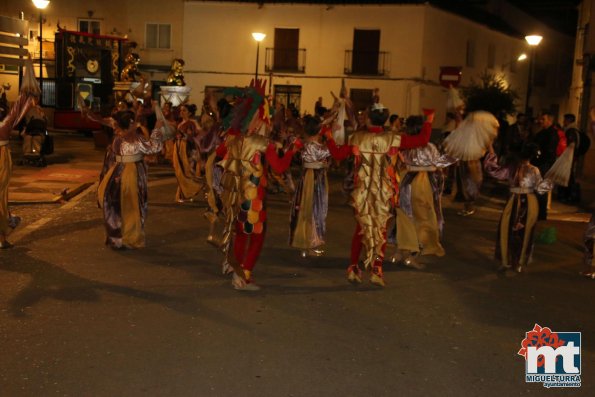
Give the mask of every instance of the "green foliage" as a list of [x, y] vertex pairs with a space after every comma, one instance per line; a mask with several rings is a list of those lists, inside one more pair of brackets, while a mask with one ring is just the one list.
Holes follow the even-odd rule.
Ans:
[[502, 113], [511, 114], [515, 113], [516, 109], [515, 102], [519, 98], [516, 92], [508, 86], [503, 76], [485, 71], [479, 76], [479, 82], [472, 80], [470, 85], [462, 90], [466, 105], [466, 111], [469, 112], [480, 110], [488, 111], [497, 116]]

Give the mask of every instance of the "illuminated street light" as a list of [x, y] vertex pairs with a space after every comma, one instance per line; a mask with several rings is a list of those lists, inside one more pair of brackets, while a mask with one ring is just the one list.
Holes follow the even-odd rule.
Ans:
[[535, 46], [539, 45], [543, 38], [542, 36], [538, 35], [527, 35], [529, 36], [525, 36], [525, 39], [530, 46]]
[[253, 31], [252, 36], [257, 43], [256, 61], [255, 78], [255, 83], [258, 79], [258, 75], [259, 57], [259, 46], [261, 41], [263, 41], [266, 36], [266, 34], [258, 32], [254, 32]]
[[523, 61], [527, 59], [528, 57], [526, 53], [523, 53], [518, 56], [517, 61]]
[[43, 69], [42, 62], [43, 64], [42, 45], [42, 24], [43, 26], [42, 10], [46, 8], [49, 4], [51, 0], [32, 0], [33, 4], [39, 11], [39, 47], [40, 51], [39, 58], [39, 76], [40, 88], [41, 92], [40, 93], [39, 104], [42, 105], [43, 91]]
[[530, 48], [530, 60], [527, 88], [526, 100], [525, 113], [529, 115], [529, 102], [531, 97], [533, 82], [535, 62], [535, 50], [537, 46], [542, 42], [543, 37], [539, 35], [529, 35], [524, 37]]

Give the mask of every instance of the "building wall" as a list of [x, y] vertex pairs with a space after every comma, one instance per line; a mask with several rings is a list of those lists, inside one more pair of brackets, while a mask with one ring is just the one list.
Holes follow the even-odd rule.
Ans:
[[[182, 55], [183, 6], [185, 0], [169, 0], [165, 2], [158, 0], [122, 0], [118, 1], [84, 0], [60, 0], [51, 2], [43, 12], [43, 53], [43, 58], [48, 60], [45, 64], [49, 77], [55, 76], [53, 47], [54, 35], [59, 24], [61, 28], [69, 30], [78, 30], [78, 18], [101, 20], [101, 34], [122, 37], [127, 37], [131, 41], [137, 42], [139, 46], [135, 51], [140, 54], [142, 64], [155, 65], [161, 65], [165, 68], [169, 67], [173, 59]], [[30, 30], [39, 30], [39, 12], [33, 5], [31, 1], [19, 0], [2, 0], [0, 4], [0, 15], [4, 15], [19, 18], [20, 11], [24, 12], [24, 18], [30, 21]], [[162, 23], [171, 24], [171, 49], [145, 49], [145, 29], [146, 23]], [[30, 43], [30, 51], [35, 57], [39, 57], [38, 41], [34, 38]], [[167, 73], [148, 73], [152, 79], [165, 79]], [[8, 79], [15, 80], [14, 76], [7, 76], [0, 73], [0, 83]], [[11, 97], [16, 97], [17, 90], [12, 89], [10, 93]]]
[[502, 15], [510, 25], [514, 26], [522, 35], [537, 34], [543, 36], [543, 40], [539, 46], [535, 48], [535, 61], [536, 69], [542, 69], [545, 73], [545, 84], [541, 86], [534, 85], [530, 102], [536, 114], [543, 110], [550, 110], [559, 115], [570, 112], [576, 114], [578, 110], [569, 100], [569, 90], [571, 86], [572, 65], [575, 45], [574, 38], [551, 28], [537, 19], [503, 0], [491, 0], [493, 7], [492, 11]]
[[[521, 95], [526, 91], [526, 85], [528, 69], [528, 63], [518, 63], [517, 58], [524, 50], [524, 40], [512, 37], [486, 27], [457, 15], [436, 8], [428, 7], [426, 14], [422, 62], [425, 72], [425, 79], [434, 82], [439, 82], [440, 66], [455, 66], [462, 67], [461, 87], [465, 87], [473, 81], [478, 81], [479, 76], [486, 71], [504, 79], [511, 88]], [[441, 86], [433, 85], [428, 85], [423, 88], [421, 95], [422, 102], [431, 104], [433, 108], [443, 109], [447, 99], [447, 90]], [[474, 49], [474, 66], [467, 66], [467, 41], [472, 41]], [[488, 62], [488, 49], [491, 44], [494, 50], [494, 62], [491, 68]], [[524, 108], [524, 102], [521, 98], [517, 103], [519, 109]]]
[[[467, 84], [487, 68], [487, 45], [491, 42], [496, 50], [495, 64], [491, 71], [502, 74], [523, 98], [526, 88], [527, 65], [517, 65], [517, 73], [511, 72], [511, 64], [521, 50], [526, 49], [524, 42], [429, 5], [339, 5], [257, 4], [201, 1], [122, 0], [118, 2], [91, 0], [63, 0], [52, 2], [44, 14], [44, 36], [51, 40], [57, 25], [76, 31], [78, 18], [101, 19], [103, 34], [127, 36], [129, 40], [138, 42], [142, 65], [160, 65], [163, 70], [148, 73], [152, 80], [165, 80], [167, 67], [173, 58], [182, 56], [186, 62], [186, 81], [193, 89], [192, 101], [200, 103], [205, 86], [244, 86], [253, 77], [256, 59], [256, 44], [250, 34], [255, 31], [262, 31], [268, 35], [261, 44], [259, 74], [264, 75], [266, 47], [274, 47], [274, 28], [300, 28], [300, 48], [306, 48], [306, 70], [304, 74], [290, 73], [275, 73], [266, 75], [272, 85], [298, 85], [302, 87], [301, 110], [312, 112], [315, 100], [321, 95], [327, 107], [333, 101], [329, 91], [338, 92], [344, 77], [348, 89], [368, 89], [379, 88], [381, 101], [394, 112], [403, 115], [419, 113], [422, 107], [438, 108], [439, 118], [443, 116], [447, 93], [438, 84], [439, 66], [463, 66], [463, 85]], [[354, 28], [381, 29], [380, 51], [389, 52], [388, 75], [380, 77], [363, 77], [344, 74], [345, 51], [352, 49]], [[144, 48], [146, 22], [155, 23], [170, 23], [172, 27], [172, 45], [170, 50], [149, 50]], [[29, 1], [7, 0], [0, 3], [0, 14], [16, 17], [22, 9], [34, 30], [40, 14]], [[537, 107], [549, 107], [553, 103], [562, 103], [568, 92], [559, 88], [556, 93], [534, 90]], [[569, 48], [564, 38], [548, 31], [544, 40], [543, 51], [552, 47]], [[465, 67], [466, 43], [471, 38], [475, 43], [475, 67]], [[48, 70], [52, 76], [51, 62], [47, 62]], [[518, 107], [523, 108], [524, 101], [522, 97]]]
[[[589, 25], [594, 26], [591, 20], [592, 16], [591, 12], [593, 5], [591, 0], [581, 1], [579, 8], [579, 15], [577, 25], [578, 26], [574, 50], [574, 59], [573, 66], [572, 81], [569, 93], [569, 109], [577, 111], [570, 111], [577, 115], [579, 125], [586, 126], [588, 119], [588, 109], [593, 103], [592, 97], [587, 93], [588, 97], [584, 97], [584, 87], [585, 67], [588, 67], [589, 57], [595, 46], [595, 41], [590, 33]], [[592, 84], [589, 91], [593, 92]], [[586, 100], [585, 104], [582, 103]]]
[[[464, 68], [462, 85], [467, 84], [487, 68], [487, 44], [492, 42], [497, 50], [494, 73], [502, 73], [514, 88], [525, 85], [527, 69], [519, 65], [515, 74], [510, 72], [511, 56], [515, 59], [524, 47], [524, 41], [489, 29], [481, 25], [428, 5], [334, 6], [279, 4], [259, 6], [255, 4], [204, 2], [189, 2], [185, 4], [184, 58], [187, 62], [186, 74], [189, 84], [201, 91], [207, 86], [246, 85], [253, 76], [256, 59], [256, 45], [250, 32], [259, 31], [268, 34], [261, 45], [259, 74], [263, 75], [265, 48], [274, 46], [274, 28], [300, 28], [300, 47], [307, 50], [305, 74], [272, 74], [272, 84], [302, 85], [301, 110], [312, 112], [315, 100], [322, 95], [324, 105], [330, 105], [332, 101], [329, 91], [338, 92], [343, 77], [348, 88], [380, 89], [381, 102], [399, 115], [419, 114], [422, 107], [438, 108], [438, 119], [444, 116], [447, 91], [438, 84], [440, 66], [465, 66], [467, 39], [476, 40], [476, 64], [474, 68]], [[380, 50], [390, 52], [389, 75], [381, 77], [369, 77], [347, 76], [343, 74], [345, 50], [353, 49], [353, 30], [357, 29], [381, 29]], [[197, 39], [211, 36], [213, 40]]]
[[[315, 101], [321, 96], [326, 107], [332, 103], [331, 91], [338, 95], [341, 85], [341, 79], [345, 78], [347, 88], [380, 89], [381, 102], [395, 112], [404, 113], [407, 99], [404, 95], [409, 80], [420, 77], [421, 42], [424, 6], [336, 6], [329, 8], [319, 5], [265, 5], [261, 8], [254, 4], [203, 2], [189, 2], [185, 4], [184, 57], [186, 61], [186, 81], [196, 90], [202, 91], [205, 86], [221, 86], [246, 85], [254, 75], [256, 59], [256, 44], [251, 35], [255, 30], [268, 34], [260, 46], [259, 75], [264, 75], [265, 48], [274, 46], [274, 28], [300, 28], [299, 48], [306, 48], [306, 74], [286, 73], [272, 75], [272, 85], [302, 85], [301, 110], [312, 113]], [[345, 52], [352, 49], [354, 29], [381, 29], [380, 50], [390, 52], [390, 74], [384, 78], [347, 76], [343, 73]], [[200, 99], [195, 94], [192, 98], [196, 101]], [[213, 40], [203, 40], [209, 36]]]

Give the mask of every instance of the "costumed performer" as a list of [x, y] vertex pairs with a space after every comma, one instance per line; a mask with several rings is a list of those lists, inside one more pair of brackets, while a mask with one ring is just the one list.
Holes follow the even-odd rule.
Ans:
[[331, 90], [331, 95], [333, 96], [334, 100], [333, 106], [330, 111], [336, 115], [336, 122], [337, 126], [333, 132], [333, 137], [336, 143], [340, 145], [344, 144], [346, 137], [345, 125], [346, 121], [352, 127], [356, 125], [353, 109], [353, 105], [347, 94], [347, 90], [344, 79], [342, 79], [340, 92], [338, 98]]
[[197, 141], [202, 128], [194, 117], [197, 109], [196, 105], [192, 104], [181, 104], [180, 111], [181, 120], [177, 127], [176, 139], [174, 144], [173, 157], [172, 161], [178, 185], [175, 198], [177, 202], [192, 201], [199, 193], [202, 187], [200, 179], [201, 173], [200, 153]]
[[98, 188], [98, 203], [103, 212], [106, 235], [106, 244], [114, 249], [130, 248], [131, 249], [145, 247], [144, 226], [148, 210], [147, 191], [147, 167], [144, 160], [144, 155], [158, 153], [162, 148], [162, 133], [163, 121], [157, 121], [155, 129], [148, 140], [144, 138], [138, 124], [135, 120], [135, 114], [130, 111], [120, 111], [115, 116], [115, 134], [113, 142], [108, 148], [105, 158]]
[[408, 149], [426, 145], [429, 141], [431, 133], [431, 125], [434, 115], [434, 111], [428, 111], [427, 118], [418, 136], [401, 136], [385, 131], [384, 126], [389, 116], [388, 110], [381, 104], [375, 104], [368, 115], [370, 122], [368, 130], [354, 133], [351, 137], [348, 145], [337, 146], [330, 131], [327, 135], [329, 149], [334, 159], [340, 161], [350, 156], [354, 156], [354, 188], [351, 194], [351, 204], [354, 209], [357, 225], [352, 240], [350, 264], [347, 270], [347, 279], [353, 283], [362, 283], [362, 272], [359, 266], [360, 253], [365, 246], [363, 264], [370, 272], [370, 283], [379, 286], [385, 286], [382, 267], [386, 245], [386, 235], [387, 223], [394, 213], [393, 209], [396, 204], [398, 188], [395, 172], [389, 157], [395, 155], [399, 149]]
[[[555, 184], [567, 185], [572, 164], [573, 144], [561, 156], [543, 178], [538, 168], [530, 163], [538, 155], [538, 146], [530, 142], [524, 146], [520, 154], [520, 160], [516, 163], [500, 166], [492, 145], [489, 149], [489, 152], [484, 161], [484, 168], [489, 175], [500, 180], [508, 180], [511, 194], [506, 204], [500, 220], [498, 238], [496, 244], [496, 258], [502, 262], [499, 270], [504, 271], [512, 269], [520, 273], [530, 263], [534, 244], [534, 232], [539, 214], [539, 208], [537, 194], [541, 195], [550, 191]], [[560, 168], [566, 168], [563, 178], [558, 173]]]
[[454, 131], [445, 138], [444, 143], [445, 152], [451, 156], [459, 160], [456, 167], [457, 188], [463, 191], [464, 203], [464, 209], [457, 213], [462, 216], [468, 216], [475, 213], [475, 202], [479, 196], [481, 185], [483, 181], [483, 173], [480, 159], [484, 156], [488, 148], [496, 138], [499, 125], [498, 121], [491, 113], [483, 111], [475, 111], [467, 115]]
[[330, 152], [326, 145], [321, 142], [320, 127], [320, 121], [318, 117], [308, 115], [304, 117], [304, 130], [307, 137], [301, 152], [302, 166], [302, 175], [299, 181], [293, 198], [290, 215], [290, 236], [289, 240], [290, 246], [301, 250], [303, 258], [308, 255], [319, 256], [324, 253], [322, 248], [325, 244], [326, 224], [326, 219], [328, 211], [328, 182], [327, 175], [328, 161], [331, 156]]
[[[424, 267], [417, 262], [416, 254], [443, 256], [445, 252], [441, 242], [444, 223], [441, 200], [444, 181], [443, 170], [456, 162], [454, 158], [440, 153], [434, 144], [429, 142], [426, 146], [400, 151], [400, 157], [406, 168], [399, 185], [399, 206], [397, 210], [397, 246], [398, 250], [397, 260], [403, 260], [406, 265], [419, 268]], [[406, 122], [406, 130], [408, 135], [418, 135], [423, 126], [423, 116], [410, 116]]]
[[[228, 89], [225, 93], [236, 97], [234, 108], [226, 120], [228, 127], [226, 140], [217, 149], [216, 156], [223, 158], [219, 163], [223, 170], [220, 183], [223, 191], [220, 197], [222, 209], [212, 207], [213, 213], [222, 215], [223, 219], [218, 216], [212, 220], [222, 222], [221, 237], [216, 239], [218, 244], [227, 256], [228, 262], [234, 270], [232, 284], [236, 290], [253, 291], [259, 289], [252, 276], [255, 265], [263, 246], [266, 229], [266, 202], [267, 168], [269, 164], [274, 172], [283, 173], [289, 166], [295, 150], [290, 149], [280, 158], [274, 144], [265, 136], [270, 122], [268, 108], [265, 98], [266, 81], [254, 81], [245, 89]], [[292, 144], [298, 148], [301, 142], [297, 141]]]
[[12, 130], [16, 128], [20, 121], [33, 105], [33, 101], [40, 96], [41, 92], [38, 84], [33, 74], [33, 69], [31, 60], [30, 58], [25, 61], [25, 71], [22, 84], [19, 95], [17, 99], [6, 116], [0, 123], [0, 249], [7, 249], [14, 246], [7, 241], [7, 237], [12, 230], [19, 224], [20, 218], [11, 214], [8, 205], [8, 191], [12, 169], [12, 162], [9, 144], [10, 134]]

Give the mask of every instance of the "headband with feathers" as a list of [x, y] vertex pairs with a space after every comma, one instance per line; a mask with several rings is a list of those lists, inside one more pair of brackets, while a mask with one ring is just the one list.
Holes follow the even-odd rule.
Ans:
[[270, 123], [268, 103], [265, 96], [266, 80], [256, 80], [252, 79], [250, 86], [242, 89], [237, 87], [225, 89], [223, 94], [234, 97], [234, 107], [227, 117], [223, 121], [224, 128], [244, 133], [251, 131], [255, 125]]

